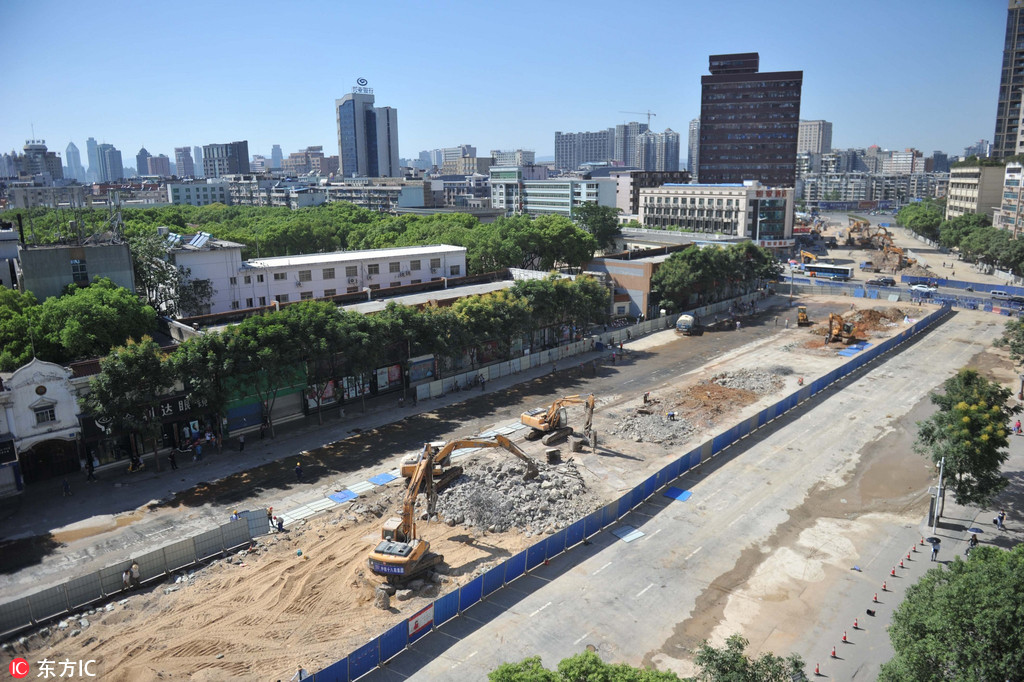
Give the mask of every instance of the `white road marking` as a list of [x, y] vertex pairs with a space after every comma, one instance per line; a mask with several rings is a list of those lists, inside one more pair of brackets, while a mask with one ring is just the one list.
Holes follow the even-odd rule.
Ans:
[[572, 643], [575, 645], [579, 643], [588, 636], [589, 636], [590, 632], [591, 631], [588, 631], [581, 636], [576, 640]]
[[660, 533], [662, 529], [658, 529], [651, 533], [651, 535], [652, 537], [658, 533]]
[[553, 603], [549, 601], [544, 605], [530, 614], [529, 613], [530, 618], [536, 615], [548, 607]]
[[687, 561], [695, 555], [702, 550], [702, 546], [700, 546], [694, 550], [686, 557], [685, 557], [684, 561]]
[[737, 523], [743, 519], [743, 516], [739, 516], [741, 517], [738, 517], [728, 524], [726, 528], [730, 528]]
[[655, 585], [652, 583], [639, 592], [636, 596], [638, 598], [644, 594], [646, 592], [652, 587]]
[[609, 562], [594, 571], [593, 575], [595, 575], [612, 564], [611, 560]]

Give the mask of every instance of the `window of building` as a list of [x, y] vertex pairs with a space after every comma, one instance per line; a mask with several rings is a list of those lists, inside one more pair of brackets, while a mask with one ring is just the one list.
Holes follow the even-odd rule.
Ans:
[[322, 279], [327, 280], [335, 278], [335, 268], [324, 268], [322, 271]]
[[433, 271], [441, 267], [441, 258], [431, 258], [430, 261], [430, 266]]
[[451, 265], [450, 268], [449, 276], [459, 276], [460, 274], [460, 265]]
[[346, 266], [345, 273], [346, 277], [354, 277], [358, 276], [358, 266]]
[[389, 268], [389, 273], [396, 273], [400, 272], [400, 262], [392, 262], [388, 264]]
[[280, 295], [275, 295], [275, 300], [279, 303], [287, 303], [289, 300], [289, 295], [287, 294], [278, 294]]
[[248, 308], [252, 308], [253, 306], [253, 298], [246, 298], [246, 307]]
[[349, 286], [351, 287], [347, 287], [346, 292], [347, 293], [356, 293], [360, 290], [358, 286]]
[[231, 276], [233, 277], [229, 277], [229, 284], [232, 285], [237, 285], [237, 277]]
[[273, 277], [275, 281], [282, 281], [287, 280], [287, 274], [288, 273], [284, 272], [273, 273]]
[[380, 268], [379, 264], [369, 264], [367, 267], [367, 273], [370, 275], [375, 275], [379, 274]]
[[243, 279], [244, 284], [251, 284], [251, 277], [250, 275], [246, 275]]
[[48, 406], [34, 410], [37, 425], [40, 425], [56, 421], [55, 410], [54, 406]]
[[298, 281], [303, 282], [307, 282], [311, 281], [311, 270], [302, 270], [298, 272]]
[[233, 300], [230, 305], [231, 310], [238, 310], [240, 307], [240, 302], [237, 300]]
[[410, 271], [419, 271], [421, 268], [421, 260], [410, 260]]
[[264, 281], [264, 275], [262, 274], [258, 274], [257, 277], [257, 282], [259, 283], [263, 283]]
[[396, 287], [401, 286], [401, 282], [399, 281], [394, 281], [389, 283], [389, 287]]
[[313, 297], [313, 292], [309, 291], [305, 291], [300, 293], [300, 300], [311, 300]]
[[336, 289], [325, 289], [324, 292], [324, 297], [332, 297], [337, 295], [337, 293]]
[[419, 284], [423, 281], [419, 279], [413, 279], [415, 280], [411, 280], [410, 284]]
[[380, 285], [378, 284], [371, 284], [369, 287], [370, 290], [378, 290], [380, 289]]
[[266, 297], [261, 296], [260, 298], [259, 296], [259, 305], [262, 306], [266, 306]]
[[89, 281], [85, 259], [71, 259], [72, 281], [78, 284], [88, 284]]

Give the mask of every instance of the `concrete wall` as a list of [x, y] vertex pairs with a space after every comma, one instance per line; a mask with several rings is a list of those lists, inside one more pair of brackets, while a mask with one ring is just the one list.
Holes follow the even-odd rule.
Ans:
[[47, 298], [62, 295], [66, 286], [74, 282], [72, 274], [72, 259], [85, 260], [86, 272], [90, 283], [95, 276], [110, 278], [115, 285], [135, 291], [134, 276], [130, 254], [127, 243], [89, 246], [56, 246], [21, 248], [19, 252], [22, 279], [20, 286], [23, 291], [31, 291], [40, 302]]

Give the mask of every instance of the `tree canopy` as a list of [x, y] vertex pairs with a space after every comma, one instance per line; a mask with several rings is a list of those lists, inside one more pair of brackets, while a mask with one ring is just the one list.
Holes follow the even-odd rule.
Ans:
[[672, 254], [653, 275], [651, 283], [652, 291], [662, 299], [662, 305], [674, 310], [685, 310], [695, 299], [698, 306], [755, 289], [762, 281], [778, 278], [781, 268], [770, 251], [749, 242], [744, 242], [721, 247], [691, 248]]
[[578, 226], [594, 237], [600, 249], [607, 251], [614, 245], [615, 237], [621, 234], [621, 230], [618, 225], [618, 216], [622, 211], [615, 207], [602, 206], [595, 203], [585, 203], [572, 208], [572, 217]]
[[889, 634], [895, 653], [893, 658], [882, 666], [878, 679], [882, 682], [980, 682], [986, 680], [1020, 680], [1024, 665], [1024, 546], [1018, 544], [1009, 551], [983, 545], [974, 548], [966, 562], [957, 557], [947, 568], [932, 569], [907, 590], [905, 598], [895, 612]]
[[1008, 436], [1010, 418], [1022, 410], [1018, 405], [1009, 406], [1010, 390], [981, 376], [974, 370], [963, 369], [943, 383], [943, 393], [931, 393], [931, 402], [940, 408], [928, 419], [918, 423], [918, 436], [914, 446], [916, 451], [926, 455], [936, 464], [945, 459], [946, 486], [953, 491], [957, 504], [986, 506], [1008, 483], [1001, 475], [1001, 467], [1008, 457]]

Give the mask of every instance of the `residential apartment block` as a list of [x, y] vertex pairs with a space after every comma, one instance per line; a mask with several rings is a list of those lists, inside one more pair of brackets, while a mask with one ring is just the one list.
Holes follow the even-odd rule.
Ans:
[[950, 169], [949, 184], [945, 216], [947, 220], [969, 213], [973, 213], [992, 216], [995, 209], [1000, 208], [1006, 169], [1002, 166], [955, 166]]
[[202, 161], [205, 178], [218, 178], [224, 175], [246, 173], [250, 172], [248, 145], [248, 141], [237, 141], [229, 143], [204, 145], [202, 149]]
[[535, 162], [535, 152], [519, 149], [511, 151], [492, 150], [490, 151], [494, 166], [507, 167], [533, 165]]
[[799, 120], [797, 153], [808, 153], [821, 154], [831, 152], [833, 123], [823, 120]]
[[230, 206], [232, 203], [228, 180], [224, 178], [209, 178], [205, 180], [167, 183], [165, 186], [168, 203], [182, 205], [203, 206], [218, 203]]
[[596, 203], [603, 206], [615, 206], [615, 195], [616, 181], [611, 178], [582, 179], [570, 178], [540, 179], [541, 175], [546, 175], [546, 169], [542, 172], [535, 170], [542, 166], [509, 168], [492, 168], [490, 176], [491, 194], [491, 208], [506, 210], [506, 215], [523, 214], [533, 216], [556, 214], [571, 218], [573, 208], [584, 203]]
[[627, 167], [631, 165], [647, 171], [678, 171], [680, 154], [680, 135], [669, 128], [660, 133], [646, 131], [636, 136], [633, 163], [626, 163]]
[[1020, 147], [1022, 106], [1022, 87], [1024, 87], [1024, 0], [1009, 0], [1001, 72], [994, 137], [991, 152], [992, 156], [1000, 158], [1021, 153], [1024, 149]]
[[615, 127], [595, 132], [563, 133], [559, 131], [555, 132], [554, 146], [555, 154], [555, 167], [564, 170], [574, 170], [584, 163], [593, 162], [603, 162], [614, 158], [615, 142]]
[[1024, 189], [1022, 189], [1022, 180], [1024, 180], [1024, 166], [1016, 161], [1006, 164], [1003, 183], [1001, 204], [993, 222], [994, 226], [1011, 231], [1015, 239], [1024, 231]]

